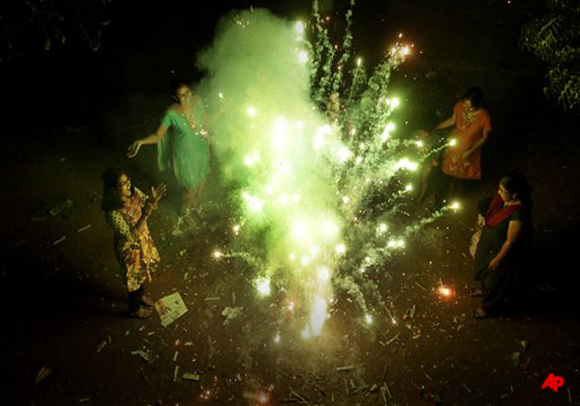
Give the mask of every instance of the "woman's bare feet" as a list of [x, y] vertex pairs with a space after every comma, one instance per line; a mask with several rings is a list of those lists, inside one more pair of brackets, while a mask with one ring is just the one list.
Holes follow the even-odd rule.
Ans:
[[486, 311], [481, 308], [478, 308], [474, 310], [471, 313], [473, 317], [477, 319], [483, 319], [488, 317], [489, 315]]
[[155, 303], [154, 301], [151, 297], [147, 295], [143, 295], [141, 298], [141, 302], [145, 305], [152, 308], [152, 306], [153, 308]]
[[135, 318], [144, 319], [150, 318], [152, 314], [152, 309], [144, 307], [145, 306], [140, 306], [138, 310], [131, 312], [130, 311], [130, 316]]

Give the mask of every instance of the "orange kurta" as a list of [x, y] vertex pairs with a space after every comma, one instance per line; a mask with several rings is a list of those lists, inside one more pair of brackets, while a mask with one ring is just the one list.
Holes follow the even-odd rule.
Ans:
[[462, 159], [462, 154], [468, 150], [482, 138], [485, 131], [489, 132], [492, 128], [489, 114], [487, 110], [483, 108], [469, 122], [465, 113], [463, 102], [459, 102], [454, 106], [455, 122], [455, 128], [450, 136], [451, 139], [455, 139], [455, 145], [447, 147], [443, 160], [442, 170], [446, 174], [456, 178], [474, 180], [481, 179], [481, 147], [477, 150], [466, 160]]

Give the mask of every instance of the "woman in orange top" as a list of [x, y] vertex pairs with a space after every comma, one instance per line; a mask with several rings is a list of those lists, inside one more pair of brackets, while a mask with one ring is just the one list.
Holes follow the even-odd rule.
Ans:
[[464, 180], [481, 180], [481, 150], [487, 139], [492, 128], [489, 113], [484, 106], [483, 92], [478, 87], [472, 87], [465, 92], [463, 99], [454, 106], [453, 115], [438, 125], [433, 131], [453, 126], [455, 127], [449, 137], [449, 144], [442, 157], [441, 168], [442, 173], [448, 176], [441, 176], [435, 195], [435, 208], [441, 208], [447, 198], [451, 188], [456, 188], [457, 179]]
[[469, 88], [465, 94], [463, 100], [454, 106], [453, 116], [438, 125], [435, 130], [448, 127], [454, 124], [455, 128], [450, 136], [450, 144], [447, 148], [443, 160], [442, 169], [443, 173], [459, 179], [476, 180], [481, 179], [481, 149], [487, 139], [492, 128], [489, 113], [483, 106], [483, 92], [478, 88]]

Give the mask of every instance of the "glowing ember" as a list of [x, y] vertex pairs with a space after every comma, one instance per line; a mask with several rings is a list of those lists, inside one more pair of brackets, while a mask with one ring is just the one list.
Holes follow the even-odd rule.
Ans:
[[270, 295], [271, 291], [270, 284], [270, 279], [268, 278], [258, 278], [256, 281], [256, 287], [258, 291], [261, 296], [266, 296]]
[[453, 295], [453, 291], [449, 288], [444, 286], [440, 286], [438, 289], [439, 294], [444, 297], [447, 298], [452, 296]]
[[458, 210], [462, 207], [461, 206], [459, 202], [453, 202], [449, 207], [453, 210], [457, 211]]
[[330, 273], [328, 269], [325, 267], [321, 267], [318, 271], [318, 278], [322, 281], [328, 281], [330, 277]]
[[327, 303], [324, 299], [319, 297], [315, 300], [314, 307], [313, 311], [311, 315], [311, 324], [312, 334], [316, 336], [320, 334], [325, 320], [326, 320], [326, 313]]
[[418, 163], [412, 162], [408, 159], [406, 158], [404, 158], [400, 160], [397, 165], [398, 168], [404, 168], [408, 170], [414, 171], [417, 170], [418, 166]]
[[257, 403], [258, 406], [266, 406], [270, 405], [270, 402], [271, 398], [270, 394], [267, 390], [258, 389], [255, 393], [255, 399]]
[[304, 23], [300, 21], [299, 21], [295, 24], [295, 28], [298, 33], [302, 34], [304, 31]]

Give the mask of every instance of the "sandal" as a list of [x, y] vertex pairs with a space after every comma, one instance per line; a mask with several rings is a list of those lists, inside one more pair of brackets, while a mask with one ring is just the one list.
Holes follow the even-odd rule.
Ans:
[[141, 298], [141, 300], [142, 304], [148, 307], [153, 308], [155, 304], [155, 302], [151, 297], [147, 295], [143, 295]]
[[150, 318], [152, 314], [152, 310], [142, 306], [140, 306], [140, 308], [136, 311], [130, 312], [130, 317], [141, 319], [145, 319]]
[[472, 297], [481, 297], [484, 295], [482, 290], [478, 288], [474, 288], [476, 289], [470, 289], [469, 294]]
[[485, 312], [483, 309], [479, 308], [478, 309], [472, 310], [471, 313], [472, 317], [473, 317], [476, 319], [484, 319], [489, 317], [489, 313]]

